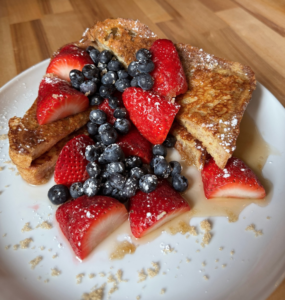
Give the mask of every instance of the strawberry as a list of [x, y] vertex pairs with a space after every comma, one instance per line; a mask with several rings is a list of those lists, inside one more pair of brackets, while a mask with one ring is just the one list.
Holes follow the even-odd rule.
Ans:
[[201, 173], [204, 187], [204, 192], [207, 199], [219, 197], [224, 198], [249, 198], [260, 199], [264, 198], [266, 194], [265, 190], [251, 169], [241, 160], [233, 157], [228, 160], [226, 167], [222, 170], [217, 166], [213, 158], [208, 161]]
[[104, 100], [98, 107], [98, 109], [102, 110], [106, 113], [107, 117], [107, 122], [112, 124], [113, 125], [116, 120], [116, 119], [113, 115], [114, 111], [115, 110], [111, 108], [108, 103], [108, 99], [104, 99]]
[[160, 226], [181, 214], [185, 212], [190, 210], [190, 207], [180, 194], [173, 189], [166, 180], [162, 180], [158, 182], [156, 190], [148, 194], [141, 191], [137, 192], [137, 194], [131, 198], [130, 203], [130, 210], [129, 217], [131, 230], [133, 235], [137, 238], [139, 238], [149, 233]]
[[152, 90], [160, 95], [165, 96], [169, 98], [175, 97], [186, 92], [188, 88], [188, 86], [183, 68], [178, 54], [176, 49], [174, 45], [170, 40], [164, 39], [159, 39], [154, 42], [151, 47], [150, 50], [152, 54], [152, 60], [155, 66], [154, 70], [150, 73], [154, 80], [154, 84]]
[[79, 113], [86, 110], [89, 106], [89, 102], [88, 97], [78, 91], [70, 86], [68, 82], [50, 74], [49, 76], [45, 76], [41, 82], [39, 88], [37, 104], [37, 120], [40, 125], [46, 124], [66, 117], [72, 115]]
[[85, 157], [85, 150], [88, 145], [94, 145], [94, 141], [89, 137], [83, 134], [77, 136], [69, 141], [63, 148], [61, 151], [56, 164], [55, 169], [54, 175], [54, 179], [57, 184], [61, 184], [65, 185], [69, 187], [72, 183], [79, 182], [83, 182], [89, 178], [86, 168], [88, 162]]
[[143, 163], [148, 163], [149, 165], [151, 158], [152, 160], [152, 144], [141, 135], [137, 129], [133, 126], [132, 127], [128, 134], [120, 136], [119, 137], [117, 141], [117, 143], [122, 149], [126, 157], [131, 156], [138, 156], [142, 159]]
[[72, 69], [76, 69], [81, 71], [85, 64], [93, 64], [92, 60], [86, 51], [72, 44], [68, 44], [59, 50], [59, 52], [52, 58], [48, 67], [45, 73], [51, 73], [55, 74], [59, 77], [68, 81], [70, 81], [69, 74]]
[[129, 114], [130, 118], [137, 128], [142, 135], [149, 141], [153, 144], [161, 144], [165, 139], [169, 131], [174, 120], [175, 116], [179, 110], [180, 106], [177, 104], [167, 101], [165, 97], [158, 95], [148, 91], [145, 91], [140, 88], [131, 87], [126, 89], [123, 94], [123, 101], [126, 108]]
[[82, 260], [88, 256], [95, 247], [116, 229], [128, 218], [128, 213], [124, 205], [115, 199], [104, 196], [98, 196], [88, 197], [84, 195], [72, 201], [66, 202], [57, 209], [56, 214], [56, 219], [58, 222], [63, 233], [68, 240], [76, 256]]

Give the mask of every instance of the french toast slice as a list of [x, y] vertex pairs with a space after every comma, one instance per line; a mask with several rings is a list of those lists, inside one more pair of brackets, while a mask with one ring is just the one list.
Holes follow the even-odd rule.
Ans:
[[218, 166], [223, 169], [234, 151], [236, 147], [236, 141], [240, 131], [239, 126], [245, 110], [250, 100], [256, 85], [255, 75], [251, 68], [238, 63], [225, 60], [206, 53], [201, 49], [183, 44], [176, 45], [189, 85], [189, 89], [184, 95], [178, 96], [176, 100], [181, 106], [180, 110], [176, 117], [176, 121], [187, 129], [187, 131], [200, 141], [207, 151], [214, 159]]
[[45, 183], [49, 180], [53, 173], [59, 155], [62, 149], [68, 141], [78, 135], [83, 134], [88, 135], [86, 126], [83, 127], [64, 138], [57, 143], [46, 152], [34, 160], [32, 161], [31, 165], [27, 168], [23, 168], [16, 165], [17, 169], [18, 169], [19, 173], [24, 180], [33, 185], [40, 185]]
[[95, 107], [89, 107], [86, 111], [58, 120], [54, 122], [43, 125], [38, 124], [36, 111], [37, 109], [37, 101], [36, 99], [31, 107], [22, 118], [14, 117], [9, 120], [9, 130], [8, 134], [9, 140], [9, 155], [14, 164], [21, 168], [29, 168], [34, 160], [46, 152], [58, 142], [73, 132], [85, 125], [88, 121], [90, 112]]
[[175, 136], [177, 140], [175, 144], [175, 148], [177, 149], [183, 159], [186, 161], [187, 165], [192, 165], [196, 166], [198, 170], [202, 170], [206, 161], [207, 153], [206, 149], [203, 147], [201, 142], [196, 139], [187, 131], [185, 127], [182, 126], [176, 122], [173, 123], [173, 124], [170, 132]]

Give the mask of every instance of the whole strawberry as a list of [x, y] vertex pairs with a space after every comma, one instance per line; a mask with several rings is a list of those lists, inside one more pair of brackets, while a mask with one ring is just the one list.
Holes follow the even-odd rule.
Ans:
[[129, 114], [131, 120], [135, 125], [141, 134], [149, 141], [153, 144], [161, 144], [165, 140], [173, 122], [176, 115], [179, 110], [180, 106], [178, 104], [170, 102], [164, 97], [153, 93], [148, 91], [145, 91], [140, 88], [131, 87], [125, 90], [123, 94], [123, 101], [126, 108]]
[[201, 172], [205, 195], [207, 199], [220, 197], [223, 198], [248, 198], [261, 199], [266, 196], [265, 190], [252, 170], [241, 160], [232, 156], [228, 161], [226, 166], [223, 170], [218, 167], [215, 162], [213, 158], [208, 161]]
[[85, 135], [79, 135], [74, 138], [67, 143], [63, 148], [58, 158], [55, 168], [54, 179], [57, 184], [62, 184], [68, 187], [70, 187], [72, 183], [79, 182], [83, 182], [89, 178], [86, 168], [88, 162], [85, 157], [85, 150], [88, 145], [94, 145], [94, 141], [89, 137]]

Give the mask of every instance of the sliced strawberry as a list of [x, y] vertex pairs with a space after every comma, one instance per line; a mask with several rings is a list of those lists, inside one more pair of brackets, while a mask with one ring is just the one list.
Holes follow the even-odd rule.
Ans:
[[68, 240], [76, 256], [82, 260], [88, 256], [95, 247], [116, 229], [128, 218], [128, 213], [124, 205], [115, 199], [104, 196], [100, 196], [88, 197], [85, 195], [75, 200], [70, 201], [60, 206], [56, 212], [56, 218], [64, 235]]
[[46, 73], [51, 73], [55, 74], [61, 78], [70, 81], [69, 74], [72, 69], [76, 69], [81, 71], [85, 64], [93, 64], [92, 60], [86, 51], [72, 44], [69, 44], [60, 49], [58, 53], [52, 58], [50, 63], [47, 69]]
[[72, 183], [79, 182], [83, 182], [89, 178], [86, 168], [88, 162], [85, 157], [85, 150], [88, 145], [94, 145], [94, 141], [89, 137], [85, 135], [79, 135], [72, 139], [65, 145], [61, 151], [56, 164], [55, 169], [54, 175], [54, 179], [57, 184], [61, 184], [65, 185], [69, 187]]
[[141, 191], [137, 192], [137, 194], [131, 198], [130, 205], [130, 210], [129, 217], [132, 234], [137, 238], [139, 238], [145, 235], [181, 214], [185, 212], [190, 210], [190, 207], [180, 194], [173, 189], [166, 180], [163, 180], [158, 183], [156, 190], [148, 194]]
[[118, 141], [117, 139], [117, 144], [120, 145], [126, 157], [131, 156], [138, 156], [142, 159], [143, 163], [147, 163], [149, 164], [152, 158], [152, 144], [142, 136], [139, 132], [135, 127], [136, 126], [132, 126], [132, 127], [128, 134], [119, 136]]
[[168, 101], [163, 97], [148, 91], [145, 91], [140, 88], [131, 87], [126, 89], [123, 94], [123, 101], [132, 121], [143, 136], [153, 144], [161, 144], [165, 139], [169, 131], [174, 120], [175, 116], [179, 110], [180, 106], [178, 104], [172, 103]]
[[176, 49], [174, 45], [170, 40], [164, 39], [159, 39], [154, 42], [151, 47], [150, 50], [152, 54], [152, 60], [154, 63], [155, 67], [151, 74], [154, 79], [154, 84], [152, 90], [160, 95], [165, 96], [169, 98], [176, 97], [177, 95], [185, 93], [187, 91], [188, 87], [185, 74], [178, 54]]
[[57, 77], [51, 74], [46, 75], [40, 83], [37, 104], [37, 119], [39, 124], [41, 125], [53, 122], [60, 119], [79, 113], [86, 110], [89, 106], [89, 102], [88, 97], [78, 91], [70, 86], [68, 82]]
[[241, 160], [233, 157], [228, 160], [226, 167], [222, 170], [217, 166], [213, 158], [208, 161], [201, 173], [203, 182], [205, 195], [207, 199], [220, 197], [223, 198], [248, 198], [261, 199], [266, 196], [265, 190], [251, 169]]
[[108, 99], [104, 99], [104, 100], [98, 107], [98, 109], [102, 110], [106, 113], [107, 117], [107, 122], [112, 124], [113, 125], [116, 120], [117, 119], [113, 116], [114, 110], [115, 109], [110, 108], [109, 104], [108, 103]]

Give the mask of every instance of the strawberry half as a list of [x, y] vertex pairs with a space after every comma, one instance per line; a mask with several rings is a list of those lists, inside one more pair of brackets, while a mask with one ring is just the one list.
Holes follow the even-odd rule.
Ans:
[[81, 71], [85, 64], [93, 64], [92, 60], [86, 51], [72, 44], [69, 44], [60, 49], [58, 54], [57, 54], [52, 58], [50, 63], [47, 69], [46, 73], [51, 73], [55, 74], [59, 77], [68, 81], [70, 81], [69, 74], [72, 69], [76, 69]]
[[152, 144], [142, 136], [139, 132], [135, 127], [136, 126], [132, 126], [131, 130], [126, 135], [122, 135], [118, 137], [117, 143], [122, 149], [126, 157], [131, 156], [139, 156], [143, 162], [143, 163], [147, 163], [149, 164], [152, 158]]
[[164, 39], [159, 39], [154, 42], [151, 47], [150, 50], [152, 54], [152, 60], [155, 66], [154, 70], [150, 73], [154, 80], [154, 84], [152, 90], [160, 95], [165, 96], [171, 98], [184, 93], [187, 91], [188, 87], [185, 74], [178, 54], [176, 49], [174, 45], [170, 40]]
[[265, 190], [251, 169], [241, 160], [233, 157], [228, 160], [226, 167], [222, 170], [217, 166], [213, 158], [208, 161], [201, 173], [204, 187], [204, 192], [207, 199], [220, 197], [223, 198], [248, 198], [261, 199], [266, 196]]
[[37, 104], [37, 119], [39, 124], [41, 125], [53, 122], [60, 119], [85, 111], [89, 106], [89, 102], [88, 97], [78, 91], [70, 86], [68, 82], [50, 74], [46, 75], [40, 83]]
[[99, 109], [105, 112], [107, 116], [107, 122], [113, 125], [115, 123], [116, 119], [113, 115], [114, 111], [115, 110], [111, 108], [108, 103], [108, 99], [104, 99], [104, 101], [98, 106], [98, 110]]
[[148, 91], [145, 91], [140, 88], [131, 87], [126, 89], [123, 94], [123, 101], [126, 108], [129, 114], [130, 118], [137, 128], [142, 135], [149, 141], [153, 144], [161, 144], [165, 139], [169, 131], [174, 120], [175, 116], [179, 110], [180, 106], [177, 104], [169, 102], [165, 97], [158, 95]]
[[69, 141], [62, 149], [57, 161], [54, 174], [54, 179], [57, 184], [62, 184], [68, 187], [73, 183], [78, 182], [83, 182], [89, 178], [86, 168], [88, 162], [85, 157], [85, 150], [88, 145], [94, 145], [94, 141], [88, 136], [84, 135], [79, 135]]
[[115, 199], [104, 196], [87, 197], [85, 194], [84, 196], [68, 202], [60, 206], [56, 212], [56, 219], [58, 222], [63, 233], [68, 240], [76, 256], [82, 260], [88, 256], [95, 247], [116, 229], [124, 222], [128, 219], [128, 213], [124, 205]]
[[180, 194], [173, 189], [166, 180], [163, 180], [158, 183], [156, 190], [148, 194], [141, 191], [137, 192], [137, 194], [131, 198], [130, 205], [130, 210], [129, 217], [132, 234], [137, 238], [139, 238], [147, 234], [169, 221], [181, 214], [185, 212], [190, 210], [190, 207]]

